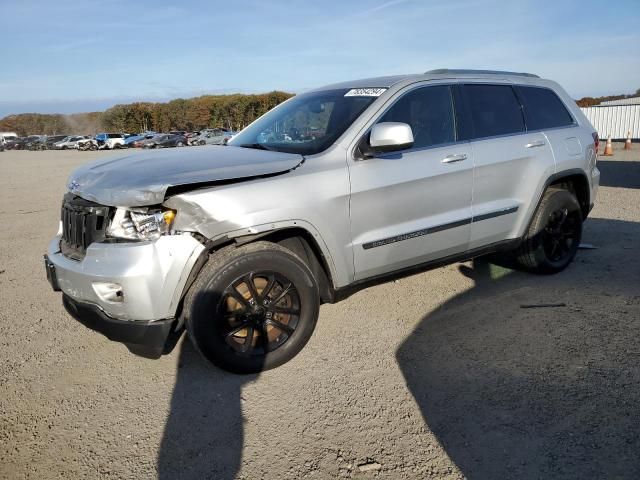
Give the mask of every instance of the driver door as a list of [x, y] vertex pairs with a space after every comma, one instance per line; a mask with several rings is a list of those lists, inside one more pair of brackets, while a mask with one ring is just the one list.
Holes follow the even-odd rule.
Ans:
[[352, 243], [354, 255], [355, 281], [409, 267], [466, 251], [470, 240], [473, 170], [472, 151], [467, 141], [457, 141], [455, 114], [452, 87], [448, 85], [434, 85], [415, 88], [403, 94], [376, 122], [401, 122], [411, 125], [415, 144], [409, 149], [397, 152], [378, 154], [373, 157], [350, 162]]

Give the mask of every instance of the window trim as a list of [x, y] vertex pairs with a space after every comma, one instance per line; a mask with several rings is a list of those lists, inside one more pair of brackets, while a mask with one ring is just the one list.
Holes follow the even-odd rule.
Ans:
[[409, 85], [395, 94], [389, 99], [389, 103], [376, 112], [370, 119], [370, 124], [358, 138], [352, 150], [352, 158], [359, 161], [364, 159], [358, 155], [359, 144], [370, 134], [373, 127], [380, 122], [381, 118], [399, 101], [407, 95], [419, 89], [426, 88], [440, 87], [444, 86], [449, 88], [452, 107], [453, 111], [454, 131], [455, 140], [452, 142], [442, 143], [420, 147], [414, 147], [378, 155], [373, 158], [386, 158], [391, 155], [396, 155], [399, 153], [408, 153], [417, 152], [459, 144], [468, 142], [470, 140], [460, 139], [460, 134], [458, 127], [460, 121], [456, 101], [456, 94], [455, 89], [459, 83], [455, 81], [448, 81], [441, 83], [419, 83]]
[[[502, 85], [512, 87], [521, 109], [525, 126], [525, 131], [484, 137], [466, 139], [470, 142], [501, 138], [534, 133], [544, 133], [544, 132], [570, 128], [575, 128], [580, 126], [571, 110], [553, 88], [537, 85], [521, 83], [507, 83], [484, 81], [475, 82], [465, 81], [457, 84], [460, 89], [460, 97], [464, 104], [464, 113], [467, 117], [465, 121], [470, 122], [473, 126], [473, 120], [465, 94], [461, 91], [464, 85]], [[524, 109], [526, 108], [522, 99], [518, 92], [518, 87], [527, 87], [544, 89], [549, 90], [556, 95], [568, 112], [574, 123], [568, 125], [543, 129], [529, 129], [526, 121], [526, 117]]]
[[[579, 125], [573, 113], [558, 94], [552, 88], [544, 86], [522, 84], [518, 83], [519, 84], [513, 84], [514, 89], [521, 106], [527, 131], [529, 133], [541, 132], [567, 128], [573, 128], [579, 126]], [[548, 90], [559, 100], [565, 110], [573, 122], [571, 124], [555, 127], [535, 129], [529, 129], [526, 120], [526, 105], [524, 99], [520, 94], [519, 89], [524, 87], [525, 88], [534, 88]]]
[[[516, 136], [531, 133], [528, 129], [524, 112], [524, 107], [521, 100], [515, 88], [516, 84], [512, 83], [480, 82], [466, 82], [459, 82], [460, 91], [461, 89], [460, 96], [465, 105], [465, 112], [467, 119], [471, 126], [472, 136], [469, 140], [470, 142], [498, 138]], [[467, 85], [478, 85], [501, 86], [510, 87], [518, 104], [524, 127], [524, 131], [513, 132], [481, 137], [474, 137], [475, 133], [475, 123], [468, 98], [464, 88]]]
[[[419, 148], [414, 148], [397, 151], [386, 155], [414, 152], [492, 139], [552, 131], [563, 129], [581, 127], [572, 110], [555, 90], [548, 86], [508, 81], [494, 81], [450, 78], [441, 80], [419, 80], [404, 86], [390, 96], [376, 111], [371, 114], [364, 127], [359, 130], [363, 133], [356, 134], [350, 142], [349, 150], [351, 159], [357, 162], [364, 159], [357, 154], [360, 143], [370, 132], [372, 128], [385, 113], [404, 95], [418, 88], [447, 85], [451, 88], [453, 97], [456, 127], [456, 141], [451, 143]], [[521, 109], [526, 131], [479, 138], [464, 138], [459, 128], [463, 122], [472, 123], [469, 106], [461, 87], [465, 85], [484, 85], [508, 86], [513, 89]], [[560, 100], [569, 113], [573, 120], [574, 124], [558, 127], [532, 130], [528, 128], [524, 114], [522, 101], [517, 91], [518, 86], [547, 89], [552, 91]], [[380, 155], [373, 158], [385, 158]], [[348, 134], [348, 128], [343, 135]], [[337, 138], [336, 143], [341, 140]], [[371, 106], [375, 105], [375, 101]]]

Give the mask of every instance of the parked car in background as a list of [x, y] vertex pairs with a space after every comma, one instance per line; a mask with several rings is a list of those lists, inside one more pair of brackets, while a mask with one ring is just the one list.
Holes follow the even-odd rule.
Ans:
[[224, 144], [234, 136], [235, 132], [230, 131], [218, 128], [213, 129], [205, 129], [200, 131], [199, 135], [193, 137], [189, 139], [190, 145], [204, 145], [208, 144], [213, 145], [220, 145]]
[[149, 139], [156, 135], [156, 132], [147, 132], [136, 135], [131, 135], [126, 138], [125, 137], [124, 146], [129, 147], [139, 147], [140, 145], [136, 143], [144, 140]]
[[17, 137], [16, 139], [9, 141], [5, 144], [6, 149], [15, 150], [23, 150], [27, 148], [27, 145], [41, 138], [37, 135], [32, 135], [25, 137]]
[[121, 133], [101, 133], [95, 136], [95, 138], [98, 142], [100, 144], [101, 148], [108, 149], [123, 148], [125, 145], [125, 134]]
[[21, 150], [26, 142], [26, 137], [13, 137], [9, 139], [4, 143], [5, 150]]
[[159, 134], [150, 139], [147, 140], [142, 143], [142, 148], [155, 148], [178, 147], [182, 147], [187, 145], [187, 140], [183, 135], [165, 134]]
[[46, 149], [54, 149], [56, 143], [61, 141], [70, 136], [66, 135], [54, 135], [52, 136], [47, 136], [45, 143]]
[[69, 136], [54, 144], [54, 148], [64, 150], [69, 149], [73, 149], [77, 148], [78, 142], [85, 139], [90, 138], [89, 136]]
[[99, 149], [98, 142], [93, 138], [85, 138], [87, 139], [79, 140], [77, 144], [77, 151], [98, 150], [98, 147]]
[[37, 136], [33, 136], [24, 146], [24, 150], [25, 149], [33, 151], [42, 150], [46, 150], [46, 136], [42, 135]]
[[0, 144], [4, 145], [7, 143], [6, 142], [14, 140], [18, 138], [18, 137], [17, 133], [13, 132], [0, 132]]

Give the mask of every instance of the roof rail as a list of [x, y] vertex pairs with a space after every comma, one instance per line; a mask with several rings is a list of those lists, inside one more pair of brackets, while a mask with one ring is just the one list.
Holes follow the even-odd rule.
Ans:
[[500, 75], [519, 76], [535, 78], [541, 78], [537, 75], [529, 73], [515, 72], [506, 71], [486, 70], [458, 69], [436, 69], [425, 72], [425, 74], [471, 74], [494, 75]]

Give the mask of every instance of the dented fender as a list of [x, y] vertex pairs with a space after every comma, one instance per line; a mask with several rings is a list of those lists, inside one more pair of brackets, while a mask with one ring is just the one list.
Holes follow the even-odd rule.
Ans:
[[199, 233], [213, 243], [223, 240], [239, 239], [245, 237], [263, 234], [291, 228], [301, 228], [310, 234], [316, 242], [326, 260], [332, 278], [336, 279], [340, 277], [330, 250], [316, 226], [306, 220], [298, 219], [284, 219], [271, 221], [266, 223], [252, 224], [246, 220], [246, 217], [237, 212], [238, 216], [233, 218], [228, 215], [229, 211], [224, 208], [224, 204], [220, 204], [220, 208], [211, 210], [200, 205], [193, 194], [179, 194], [167, 200], [164, 205], [178, 212], [172, 228], [178, 231], [187, 231]]

